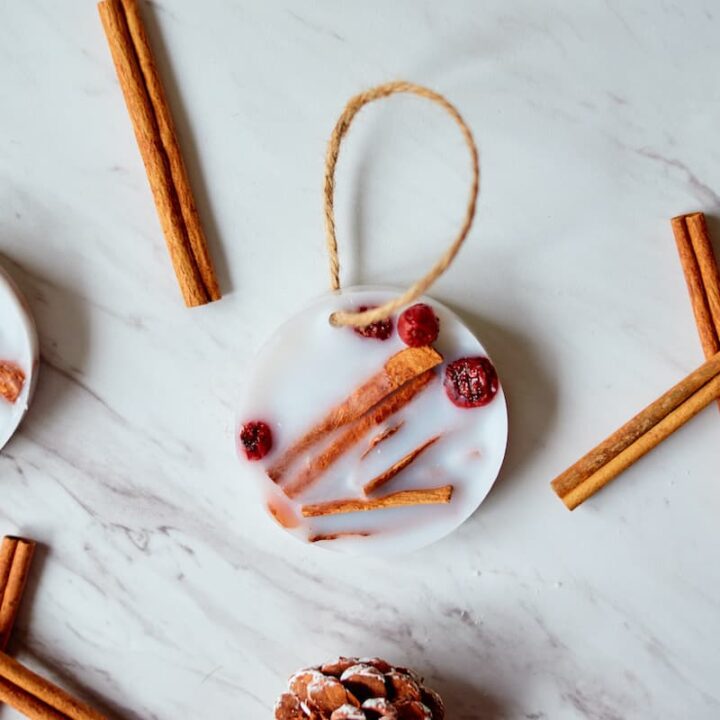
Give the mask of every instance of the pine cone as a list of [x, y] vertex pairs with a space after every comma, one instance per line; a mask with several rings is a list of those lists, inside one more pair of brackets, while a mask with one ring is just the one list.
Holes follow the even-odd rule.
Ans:
[[334, 662], [300, 671], [290, 678], [288, 691], [279, 698], [275, 708], [274, 720], [443, 720], [445, 715], [443, 702], [438, 694], [424, 686], [421, 678], [410, 670], [392, 666], [385, 661], [376, 659], [341, 658]]

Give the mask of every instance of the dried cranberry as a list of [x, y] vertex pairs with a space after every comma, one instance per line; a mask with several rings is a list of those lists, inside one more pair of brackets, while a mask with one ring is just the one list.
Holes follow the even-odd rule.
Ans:
[[459, 359], [449, 364], [445, 371], [444, 386], [449, 399], [458, 407], [469, 408], [483, 406], [491, 402], [497, 393], [499, 386], [499, 381], [495, 368], [487, 357], [469, 357]]
[[[353, 328], [355, 332], [363, 337], [377, 339], [383, 341], [389, 339], [393, 332], [394, 326], [391, 318], [376, 321], [366, 326]], [[355, 310], [358, 312], [364, 312], [377, 306], [360, 306]]]
[[271, 429], [265, 422], [259, 421], [251, 421], [243, 425], [239, 435], [239, 439], [248, 460], [254, 461], [259, 460], [266, 456], [272, 448], [273, 441]]
[[421, 302], [406, 309], [400, 316], [398, 323], [398, 334], [405, 344], [411, 347], [420, 347], [430, 345], [437, 339], [439, 332], [439, 320], [430, 306]]

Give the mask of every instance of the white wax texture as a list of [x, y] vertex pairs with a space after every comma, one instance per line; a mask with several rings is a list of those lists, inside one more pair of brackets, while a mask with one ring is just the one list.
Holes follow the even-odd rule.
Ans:
[[[346, 532], [370, 532], [368, 537], [344, 538], [318, 544], [335, 550], [379, 553], [415, 550], [448, 534], [472, 514], [489, 491], [499, 471], [507, 442], [507, 412], [500, 367], [500, 390], [487, 406], [468, 409], [455, 407], [446, 395], [442, 382], [446, 364], [462, 357], [488, 356], [480, 342], [453, 312], [431, 298], [423, 298], [440, 319], [440, 334], [434, 346], [444, 357], [431, 384], [397, 413], [372, 430], [324, 472], [316, 482], [291, 503], [297, 513], [303, 504], [353, 497], [363, 498], [362, 486], [430, 438], [440, 434], [440, 439], [374, 495], [453, 484], [453, 500], [447, 505], [398, 508], [306, 519], [292, 532], [303, 540], [315, 534]], [[238, 430], [246, 421], [264, 420], [273, 431], [273, 450], [261, 461], [249, 462], [240, 451], [243, 478], [255, 477], [265, 507], [269, 498], [284, 495], [265, 473], [286, 448], [383, 367], [388, 358], [406, 347], [397, 334], [397, 316], [392, 337], [384, 341], [359, 336], [352, 329], [331, 327], [327, 319], [336, 310], [378, 305], [398, 295], [397, 291], [377, 288], [354, 288], [318, 299], [282, 326], [260, 352], [247, 377], [238, 418]], [[332, 439], [307, 449], [284, 479], [289, 480], [326, 446]], [[401, 429], [362, 458], [372, 438], [401, 421]]]
[[0, 449], [5, 445], [14, 432], [26, 410], [32, 393], [34, 376], [37, 363], [37, 342], [34, 326], [24, 302], [20, 297], [11, 281], [0, 268], [0, 360], [13, 363], [20, 367], [25, 374], [25, 383], [21, 394], [15, 403], [11, 404], [0, 398]]

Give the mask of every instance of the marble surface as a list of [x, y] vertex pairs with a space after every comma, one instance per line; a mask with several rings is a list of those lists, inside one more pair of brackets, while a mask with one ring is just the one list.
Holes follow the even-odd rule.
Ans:
[[[552, 477], [702, 359], [668, 222], [670, 215], [693, 209], [720, 212], [718, 6], [713, 2], [532, 2], [288, 2], [157, 0], [146, 10], [226, 295], [219, 304], [188, 312], [180, 300], [93, 1], [0, 1], [0, 260], [27, 295], [38, 323], [43, 357], [36, 399], [20, 432], [0, 456], [0, 533], [26, 533], [42, 543], [12, 651], [118, 718], [270, 718], [273, 701], [291, 670], [339, 654], [379, 654], [418, 667], [447, 698], [450, 719], [713, 719], [720, 716], [720, 571], [718, 543], [720, 417], [710, 408], [576, 513], [567, 512], [548, 487]], [[277, 531], [256, 507], [233, 445], [234, 408], [240, 379], [258, 347], [297, 306], [325, 289], [327, 281], [320, 194], [325, 142], [346, 98], [368, 85], [401, 76], [447, 93], [475, 130], [481, 151], [482, 187], [476, 226], [457, 264], [432, 290], [475, 328], [498, 363], [510, 406], [510, 452], [497, 484], [477, 513], [458, 532], [423, 552], [401, 560], [347, 558], [304, 547]], [[468, 180], [466, 152], [452, 122], [419, 100], [403, 98], [366, 110], [343, 152], [339, 170], [338, 223], [345, 282], [409, 283], [433, 261], [460, 221]]]

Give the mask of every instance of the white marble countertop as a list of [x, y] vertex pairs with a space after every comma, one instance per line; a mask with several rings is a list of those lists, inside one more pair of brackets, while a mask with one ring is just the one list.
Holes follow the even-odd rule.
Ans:
[[[568, 513], [549, 488], [552, 477], [703, 359], [668, 221], [683, 210], [720, 211], [718, 7], [712, 2], [432, 2], [364, 3], [156, 0], [147, 13], [152, 41], [159, 47], [194, 185], [227, 296], [218, 304], [188, 312], [179, 300], [144, 173], [93, 1], [0, 2], [0, 251], [2, 262], [26, 293], [38, 322], [43, 360], [36, 399], [20, 432], [0, 456], [0, 533], [24, 533], [43, 543], [12, 649], [21, 658], [121, 718], [270, 718], [272, 704], [291, 670], [339, 654], [379, 654], [422, 670], [447, 699], [450, 719], [720, 718], [720, 569], [718, 546], [720, 416], [711, 408], [575, 513]], [[460, 259], [432, 292], [468, 319], [497, 361], [511, 409], [510, 453], [496, 486], [480, 509], [457, 533], [423, 552], [401, 560], [354, 560], [302, 546], [275, 529], [257, 508], [233, 449], [234, 404], [241, 376], [259, 345], [297, 306], [325, 289], [327, 280], [320, 193], [325, 141], [346, 99], [366, 86], [400, 77], [431, 85], [457, 104], [476, 133], [481, 152], [482, 188], [476, 226]], [[407, 284], [432, 263], [458, 224], [466, 196], [467, 160], [455, 127], [435, 107], [401, 97], [368, 110], [349, 140], [339, 171], [338, 217], [345, 281]]]

